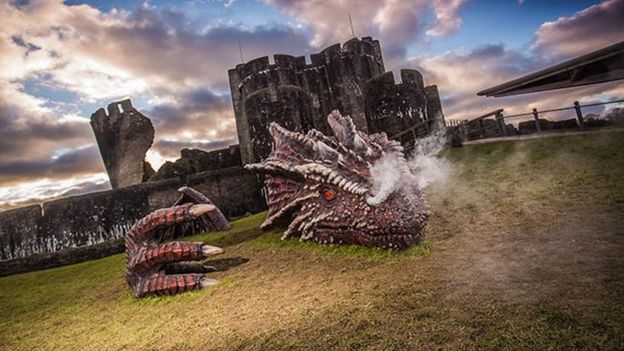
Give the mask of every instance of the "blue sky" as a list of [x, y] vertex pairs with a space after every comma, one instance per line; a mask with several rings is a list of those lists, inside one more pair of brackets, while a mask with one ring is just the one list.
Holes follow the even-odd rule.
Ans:
[[157, 168], [165, 160], [176, 160], [182, 147], [217, 148], [237, 143], [226, 71], [240, 62], [238, 42], [242, 43], [245, 60], [278, 53], [306, 56], [332, 44], [350, 39], [348, 13], [352, 15], [356, 35], [373, 37], [380, 40], [387, 70], [396, 72], [401, 68], [415, 68], [422, 72], [427, 84], [438, 84], [446, 118], [457, 119], [469, 118], [502, 106], [507, 113], [523, 112], [535, 107], [543, 109], [568, 104], [575, 100], [586, 102], [622, 98], [624, 88], [618, 83], [547, 93], [497, 99], [475, 96], [477, 91], [561, 61], [624, 39], [624, 0], [582, 1], [374, 0], [311, 1], [297, 0], [93, 1], [23, 0], [0, 2], [0, 98], [0, 209], [69, 194], [105, 189], [109, 186], [88, 122], [91, 113], [113, 101], [131, 96], [135, 106], [152, 120], [156, 129], [156, 139], [146, 158]]
[[[438, 54], [444, 51], [460, 48], [472, 49], [478, 46], [489, 43], [504, 43], [508, 48], [520, 50], [529, 50], [537, 29], [544, 22], [555, 20], [560, 17], [567, 17], [598, 2], [595, 1], [561, 1], [557, 0], [547, 1], [526, 1], [521, 4], [517, 1], [468, 1], [459, 12], [463, 20], [461, 29], [455, 34], [440, 38], [432, 42], [429, 54]], [[419, 50], [418, 46], [414, 45], [414, 50]]]

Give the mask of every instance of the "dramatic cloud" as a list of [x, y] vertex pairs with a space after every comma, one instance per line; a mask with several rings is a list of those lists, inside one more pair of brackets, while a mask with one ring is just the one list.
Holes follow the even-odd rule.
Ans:
[[156, 105], [146, 113], [151, 118], [160, 137], [170, 138], [178, 135], [185, 134], [187, 139], [191, 140], [202, 139], [213, 140], [217, 137], [232, 138], [236, 133], [232, 104], [229, 95], [218, 95], [208, 89], [196, 89], [177, 96], [175, 100]]
[[536, 34], [536, 39], [533, 47], [542, 53], [562, 56], [566, 57], [579, 55], [597, 49], [619, 42], [624, 40], [624, 0], [607, 0], [577, 13], [570, 17], [562, 17], [554, 21], [542, 24]]
[[[92, 135], [86, 120], [71, 116], [55, 117], [53, 111], [44, 106], [44, 101], [19, 91], [15, 86], [10, 84], [0, 88], [0, 151], [0, 168], [7, 169], [7, 163], [30, 159], [40, 159], [53, 156], [51, 151], [59, 148], [71, 148], [90, 143]], [[6, 177], [1, 177], [0, 186]]]
[[[314, 35], [312, 44], [318, 47], [344, 41], [351, 38], [351, 31], [348, 19], [348, 13], [352, 16], [356, 36], [371, 35], [383, 41], [385, 54], [388, 61], [404, 55], [408, 45], [423, 39], [423, 35], [436, 36], [448, 34], [457, 30], [462, 22], [458, 15], [458, 11], [464, 0], [434, 0], [430, 1], [418, 0], [353, 0], [325, 2], [321, 1], [265, 0], [270, 4], [295, 17], [310, 27]], [[429, 11], [433, 11], [433, 18], [429, 19], [426, 15]]]
[[[434, 56], [414, 58], [408, 65], [417, 66], [423, 73], [429, 83], [437, 84], [441, 93], [445, 117], [453, 119], [470, 119], [495, 109], [504, 108], [506, 114], [530, 112], [532, 108], [545, 109], [572, 105], [575, 100], [586, 103], [613, 100], [622, 96], [622, 82], [615, 82], [571, 89], [566, 89], [501, 98], [488, 98], [477, 96], [476, 92], [548, 66], [556, 62], [506, 49], [501, 43], [481, 46], [470, 51], [457, 50]], [[550, 119], [574, 118], [574, 111], [543, 116]]]
[[0, 172], [3, 176], [2, 181], [3, 185], [14, 183], [19, 183], [33, 179], [48, 178], [54, 178], [61, 179], [83, 174], [93, 174], [103, 171], [103, 166], [98, 149], [93, 145], [91, 145], [62, 153], [58, 157], [46, 158], [33, 158], [18, 160], [11, 162], [5, 162], [0, 164]]
[[49, 201], [54, 199], [97, 191], [110, 190], [110, 184], [106, 175], [102, 173], [86, 176], [76, 176], [62, 180], [52, 181], [47, 180], [27, 181], [11, 187], [0, 187], [0, 211], [12, 208], [36, 204], [40, 204], [45, 201]]
[[143, 112], [154, 122], [156, 133], [156, 140], [148, 154], [148, 160], [156, 169], [168, 159], [178, 158], [182, 148], [197, 148], [209, 151], [215, 149], [226, 147], [237, 142], [235, 122], [230, 95], [219, 95], [207, 89], [195, 89], [182, 94], [168, 101], [154, 105], [151, 109]]
[[287, 26], [265, 26], [249, 29], [232, 26], [213, 26], [198, 32], [182, 14], [169, 9], [158, 11], [148, 7], [140, 7], [131, 12], [114, 10], [106, 14], [86, 5], [68, 6], [59, 1], [34, 1], [20, 7], [9, 3], [0, 4], [2, 45], [14, 55], [1, 61], [17, 69], [5, 70], [8, 79], [22, 79], [30, 75], [49, 74], [52, 80], [60, 86], [93, 101], [143, 93], [149, 89], [156, 92], [202, 87], [213, 88], [225, 88], [227, 80], [227, 70], [240, 60], [238, 42], [242, 43], [245, 55], [252, 57], [283, 51], [303, 52], [308, 50], [305, 34]]

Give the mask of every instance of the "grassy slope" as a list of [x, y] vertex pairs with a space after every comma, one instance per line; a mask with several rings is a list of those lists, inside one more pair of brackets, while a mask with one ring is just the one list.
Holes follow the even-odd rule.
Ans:
[[452, 164], [453, 180], [426, 190], [434, 214], [428, 228], [428, 239], [421, 246], [399, 253], [356, 247], [326, 247], [294, 241], [279, 242], [277, 231], [263, 233], [256, 228], [263, 218], [263, 213], [237, 221], [229, 232], [208, 234], [193, 238], [226, 247], [226, 256], [247, 258], [251, 261], [230, 270], [209, 275], [221, 280], [221, 284], [206, 290], [177, 296], [137, 300], [131, 297], [123, 279], [124, 259], [122, 255], [50, 270], [0, 278], [0, 349], [92, 350], [115, 349], [262, 349], [279, 348], [394, 349], [435, 348], [468, 349], [619, 349], [624, 342], [624, 241], [624, 135], [623, 131], [535, 140], [477, 145], [448, 151], [444, 156]]

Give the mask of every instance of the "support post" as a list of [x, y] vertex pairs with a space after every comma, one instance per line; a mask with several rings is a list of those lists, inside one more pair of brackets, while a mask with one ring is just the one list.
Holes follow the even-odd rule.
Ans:
[[462, 140], [465, 141], [467, 140], [467, 133], [466, 129], [465, 122], [463, 119], [460, 123], [460, 131], [462, 136]]
[[507, 130], [506, 126], [502, 112], [498, 112], [495, 116], [502, 134], [503, 136], [507, 136]]
[[541, 132], [541, 127], [540, 125], [538, 112], [536, 108], [533, 108], [533, 116], [535, 121], [536, 129], [537, 132]]
[[480, 138], [483, 139], [485, 138], [485, 136], [484, 132], [482, 119], [478, 119], [478, 123]]
[[574, 108], [576, 112], [577, 119], [577, 123], [579, 127], [581, 130], [585, 130], [585, 127], [582, 114], [581, 107], [578, 101], [575, 101], [574, 104]]

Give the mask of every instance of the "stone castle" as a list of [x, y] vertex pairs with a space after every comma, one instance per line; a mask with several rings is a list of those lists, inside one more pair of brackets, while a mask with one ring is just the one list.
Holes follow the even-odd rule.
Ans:
[[[194, 149], [183, 149], [178, 160], [166, 163], [156, 172], [145, 160], [145, 155], [153, 141], [154, 129], [150, 120], [133, 107], [129, 99], [112, 103], [105, 109], [100, 109], [91, 116], [91, 125], [112, 186], [113, 190], [71, 197], [7, 211], [0, 213], [0, 275], [67, 264], [122, 251], [121, 239], [125, 231], [136, 221], [155, 209], [170, 206], [177, 197], [177, 188], [190, 185], [205, 194], [230, 218], [267, 209], [261, 181], [243, 168], [244, 164], [260, 161], [270, 153], [273, 141], [268, 132], [268, 124], [274, 121], [289, 129], [305, 132], [313, 128], [332, 135], [325, 117], [336, 108], [344, 115], [351, 115], [358, 129], [371, 133], [384, 132], [408, 146], [417, 137], [428, 133], [434, 124], [444, 124], [444, 118], [436, 85], [425, 86], [422, 75], [417, 70], [401, 69], [401, 82], [397, 84], [392, 73], [385, 70], [379, 42], [367, 37], [333, 45], [310, 57], [310, 64], [304, 56], [275, 55], [273, 64], [264, 56], [236, 66], [228, 72], [239, 143], [227, 148], [208, 152]], [[413, 139], [405, 139], [406, 132]]]

